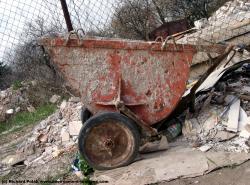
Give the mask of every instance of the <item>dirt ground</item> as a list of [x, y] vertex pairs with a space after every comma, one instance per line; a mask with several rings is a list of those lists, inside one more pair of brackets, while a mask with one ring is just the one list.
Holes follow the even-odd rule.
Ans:
[[250, 161], [247, 161], [247, 162], [239, 166], [235, 167], [225, 168], [217, 170], [206, 175], [194, 178], [180, 179], [175, 180], [168, 182], [163, 182], [158, 184], [161, 185], [189, 185], [193, 184], [204, 185], [249, 185], [250, 183]]
[[[47, 180], [51, 180], [55, 178], [61, 178], [65, 175], [69, 176], [68, 175], [70, 171], [70, 166], [74, 157], [74, 153], [67, 153], [49, 162], [48, 164], [30, 168], [25, 168], [25, 166], [19, 166], [12, 168], [9, 174], [5, 174], [3, 179], [34, 179]], [[28, 137], [31, 131], [33, 126], [29, 126], [29, 127], [20, 130], [14, 133], [8, 134], [8, 137], [1, 136], [0, 139], [0, 160], [8, 156], [15, 154], [18, 144], [19, 144], [27, 137]], [[1, 177], [0, 179], [0, 185], [1, 183]]]
[[[209, 174], [194, 178], [178, 179], [168, 182], [160, 182], [156, 184], [163, 185], [188, 185], [192, 184], [205, 185], [250, 185], [250, 161], [248, 161], [243, 164], [239, 166], [236, 166], [220, 169], [210, 173]], [[18, 168], [12, 169], [10, 173], [7, 175], [7, 179], [24, 179], [22, 178], [28, 179], [32, 179], [37, 178], [42, 180], [55, 179], [74, 180], [79, 180], [77, 176], [70, 171], [70, 166], [74, 157], [74, 153], [70, 153], [72, 154], [67, 154], [60, 157], [50, 162], [44, 166], [43, 165], [33, 168], [25, 169], [25, 167]], [[20, 130], [19, 132], [10, 134], [12, 137], [5, 138], [1, 138], [0, 149], [0, 156], [5, 157], [9, 155], [14, 153], [17, 144], [21, 142], [27, 135], [27, 129], [25, 133], [24, 130]], [[29, 131], [32, 127], [28, 129]]]

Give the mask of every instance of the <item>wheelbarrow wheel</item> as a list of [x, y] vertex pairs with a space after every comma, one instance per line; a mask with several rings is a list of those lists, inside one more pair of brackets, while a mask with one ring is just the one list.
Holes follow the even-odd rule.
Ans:
[[100, 170], [106, 170], [115, 168], [127, 165], [134, 161], [138, 153], [139, 149], [140, 139], [140, 135], [138, 129], [133, 121], [127, 117], [121, 114], [117, 113], [102, 113], [102, 114], [94, 116], [87, 120], [80, 131], [78, 145], [79, 143], [79, 150], [82, 155], [89, 165], [95, 169]]

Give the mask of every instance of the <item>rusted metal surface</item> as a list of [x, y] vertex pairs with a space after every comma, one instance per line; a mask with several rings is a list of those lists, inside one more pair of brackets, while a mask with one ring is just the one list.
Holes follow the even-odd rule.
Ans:
[[135, 139], [131, 133], [131, 132], [124, 124], [120, 124], [115, 121], [110, 120], [99, 124], [91, 129], [85, 141], [85, 150], [87, 155], [92, 162], [100, 166], [105, 167], [114, 167], [118, 166], [122, 163], [130, 158], [133, 152], [134, 144], [133, 140]]
[[149, 36], [150, 40], [154, 40], [158, 37], [160, 36], [164, 38], [165, 38], [171, 35], [175, 34], [179, 32], [182, 32], [188, 29], [189, 27], [187, 19], [183, 19], [181, 20], [174, 21], [170, 22], [167, 22], [163, 24], [151, 32], [150, 31]]
[[143, 135], [151, 137], [159, 135], [158, 134], [158, 132], [153, 128], [148, 125], [142, 120], [133, 112], [126, 106], [125, 106], [123, 102], [118, 102], [117, 106], [115, 106], [119, 109], [118, 110], [125, 114], [125, 115], [133, 120], [137, 123], [137, 125], [141, 127], [143, 132], [145, 132], [145, 134]]
[[124, 114], [128, 117], [135, 121], [140, 128], [142, 129], [143, 133], [143, 135], [151, 137], [151, 136], [155, 136], [158, 135], [157, 131], [151, 127], [142, 120], [126, 106], [139, 106], [146, 105], [146, 102], [132, 103], [125, 103], [121, 98], [121, 91], [122, 87], [121, 76], [119, 79], [117, 94], [117, 97], [111, 101], [109, 102], [96, 102], [97, 105], [102, 105], [107, 106], [111, 105], [116, 107], [116, 109]]
[[[138, 118], [148, 125], [152, 125], [168, 116], [176, 106], [185, 90], [186, 82], [189, 75], [189, 66], [196, 51], [194, 46], [186, 45], [179, 45], [175, 46], [169, 42], [165, 50], [161, 50], [162, 43], [136, 41], [96, 39], [96, 38], [80, 40], [71, 38], [66, 43], [66, 39], [62, 38], [48, 39], [42, 39], [41, 44], [45, 45], [54, 63], [62, 73], [69, 86], [74, 90], [74, 92], [81, 96], [84, 104], [93, 114], [106, 111], [118, 111], [112, 103], [121, 92], [120, 98]], [[120, 90], [119, 86], [119, 80], [122, 85]], [[97, 104], [101, 102], [104, 104]]]

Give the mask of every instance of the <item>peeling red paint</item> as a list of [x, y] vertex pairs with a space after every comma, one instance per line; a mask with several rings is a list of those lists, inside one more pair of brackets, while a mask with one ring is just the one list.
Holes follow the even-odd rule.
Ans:
[[108, 111], [116, 111], [115, 107], [110, 105], [97, 105], [96, 102], [109, 102], [116, 99], [118, 95], [119, 83], [121, 77], [121, 98], [128, 107], [141, 119], [148, 124], [151, 125], [162, 120], [170, 114], [176, 106], [185, 90], [187, 80], [189, 73], [189, 65], [196, 50], [193, 46], [187, 45], [177, 45], [177, 51], [173, 44], [168, 44], [166, 50], [161, 50], [161, 43], [153, 42], [131, 41], [121, 40], [87, 39], [79, 41], [76, 39], [71, 39], [67, 42], [64, 38], [44, 39], [42, 42], [46, 47], [54, 63], [62, 73], [65, 79], [75, 92], [81, 95], [83, 103], [93, 114]]

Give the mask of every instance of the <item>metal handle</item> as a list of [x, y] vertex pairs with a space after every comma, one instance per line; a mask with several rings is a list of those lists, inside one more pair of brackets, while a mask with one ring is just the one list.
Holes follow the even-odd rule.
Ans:
[[165, 40], [162, 44], [161, 50], [162, 48], [162, 50], [166, 49], [167, 45], [167, 42], [172, 39], [173, 41], [174, 46], [176, 51], [177, 51], [177, 45], [175, 39], [175, 37], [171, 35], [167, 37], [166, 38]]
[[159, 42], [157, 41], [161, 42], [164, 42], [164, 40], [162, 36], [157, 36], [155, 40], [155, 42]]
[[82, 35], [85, 35], [85, 33], [83, 29], [81, 28], [79, 29], [70, 31], [67, 36], [66, 40], [64, 44], [64, 46], [67, 46], [69, 41], [70, 40], [72, 35], [75, 35], [77, 38], [79, 46], [80, 45], [82, 45], [82, 41], [80, 37], [81, 37], [79, 33], [80, 31], [84, 34]]

